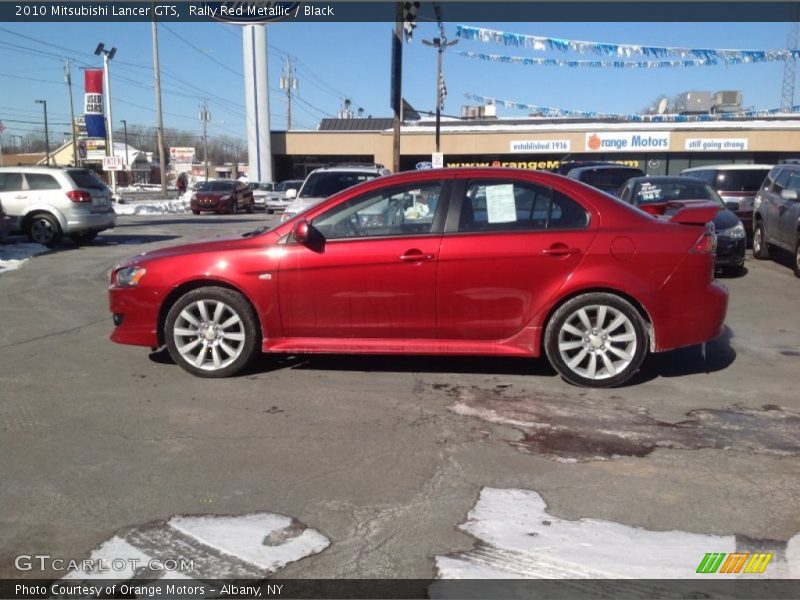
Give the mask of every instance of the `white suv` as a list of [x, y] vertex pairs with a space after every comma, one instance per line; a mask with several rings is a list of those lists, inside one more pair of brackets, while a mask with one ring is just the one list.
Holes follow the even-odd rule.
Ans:
[[63, 235], [67, 235], [77, 243], [88, 242], [95, 238], [99, 232], [115, 227], [116, 215], [111, 204], [111, 192], [104, 182], [88, 169], [77, 168], [25, 167], [0, 167], [0, 203], [10, 219], [10, 230], [25, 233], [31, 241], [51, 247], [57, 244]]
[[325, 199], [347, 188], [390, 173], [390, 171], [381, 165], [358, 165], [340, 164], [317, 169], [309, 174], [295, 198], [291, 190], [287, 192], [287, 199], [290, 200], [280, 221], [284, 222]]

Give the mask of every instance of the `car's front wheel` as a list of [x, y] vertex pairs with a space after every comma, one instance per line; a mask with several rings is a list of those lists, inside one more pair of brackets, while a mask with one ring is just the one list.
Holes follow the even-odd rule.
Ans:
[[761, 260], [768, 259], [769, 257], [769, 249], [762, 222], [758, 221], [754, 227], [752, 247], [754, 258]]
[[581, 295], [566, 302], [553, 314], [545, 330], [545, 352], [552, 365], [566, 381], [576, 385], [590, 387], [613, 387], [622, 384], [637, 372], [647, 351], [647, 334], [643, 320], [638, 311], [627, 301], [616, 295], [598, 292]]
[[173, 360], [185, 370], [197, 376], [213, 378], [228, 377], [242, 370], [256, 354], [260, 338], [257, 319], [251, 306], [241, 294], [228, 288], [212, 286], [195, 289], [185, 294], [172, 306], [166, 318], [164, 334], [168, 350]]

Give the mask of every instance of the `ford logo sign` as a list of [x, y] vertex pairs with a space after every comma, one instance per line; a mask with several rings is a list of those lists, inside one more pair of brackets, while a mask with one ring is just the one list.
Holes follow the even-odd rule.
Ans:
[[424, 161], [416, 164], [416, 169], [419, 170], [424, 170], [433, 169], [433, 165], [432, 162], [428, 161]]
[[216, 20], [233, 24], [238, 24], [242, 25], [273, 22], [293, 17], [301, 2], [289, 2], [254, 0], [243, 0], [241, 1], [211, 2], [204, 3]]

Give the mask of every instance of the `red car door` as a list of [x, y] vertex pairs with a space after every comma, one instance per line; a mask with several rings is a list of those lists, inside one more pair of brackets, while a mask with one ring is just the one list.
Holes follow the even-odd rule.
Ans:
[[453, 198], [462, 205], [456, 228], [448, 223], [439, 254], [438, 301], [439, 337], [445, 339], [503, 340], [520, 332], [577, 267], [595, 234], [588, 211], [575, 201], [549, 188], [531, 182], [494, 180], [469, 180], [463, 187], [463, 198]]
[[313, 220], [312, 224], [316, 242], [305, 245], [290, 241], [285, 245], [279, 267], [279, 302], [283, 333], [286, 337], [361, 338], [434, 338], [436, 334], [436, 277], [441, 238], [440, 227], [434, 227], [435, 208], [422, 209], [422, 197], [428, 195], [436, 202], [443, 186], [437, 181], [371, 192], [338, 205]]

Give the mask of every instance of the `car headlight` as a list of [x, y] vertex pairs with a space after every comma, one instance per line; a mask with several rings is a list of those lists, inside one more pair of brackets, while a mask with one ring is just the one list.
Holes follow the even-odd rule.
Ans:
[[136, 266], [128, 267], [120, 269], [116, 272], [116, 287], [136, 287], [146, 272], [145, 267]]
[[732, 239], [741, 239], [745, 237], [745, 230], [743, 224], [740, 222], [735, 225], [735, 226], [722, 230], [717, 233], [718, 236], [731, 238]]

